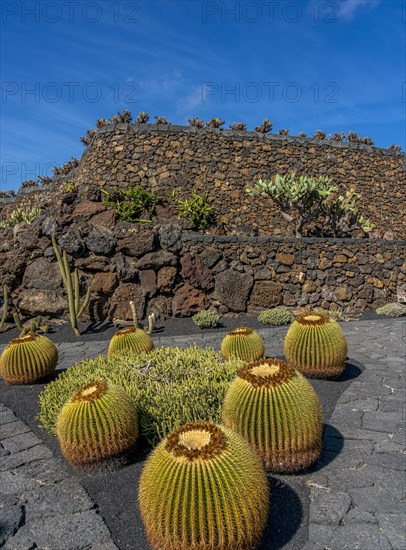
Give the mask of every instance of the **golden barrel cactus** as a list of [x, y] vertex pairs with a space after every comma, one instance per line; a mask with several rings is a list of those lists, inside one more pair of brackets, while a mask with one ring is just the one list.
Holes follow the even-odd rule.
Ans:
[[230, 385], [223, 404], [222, 415], [224, 424], [244, 437], [262, 460], [267, 470], [279, 473], [288, 473], [302, 470], [310, 466], [320, 455], [322, 444], [322, 418], [320, 402], [310, 383], [297, 371], [284, 362], [276, 359], [267, 358], [258, 360], [243, 367], [238, 373], [237, 377]]
[[253, 548], [260, 539], [267, 519], [269, 500], [269, 489], [267, 479], [261, 463], [242, 438], [227, 428], [206, 422], [195, 422], [186, 424], [174, 431], [156, 447], [149, 457], [141, 476], [139, 490], [139, 503], [148, 538], [153, 548], [161, 550], [246, 550]]
[[310, 310], [298, 316], [287, 332], [284, 343], [284, 352], [288, 363], [308, 377], [330, 379], [339, 378], [344, 371], [347, 352], [347, 344], [345, 336], [339, 324], [324, 313]]
[[251, 328], [245, 327], [241, 327], [227, 333], [221, 344], [221, 355], [227, 360], [231, 358], [236, 358], [246, 362], [256, 360], [264, 355], [265, 348], [263, 340], [259, 334]]
[[54, 343], [47, 337], [34, 333], [30, 333], [24, 336], [11, 340], [3, 352], [0, 358], [0, 374], [8, 384], [31, 384], [45, 379], [54, 375], [58, 359], [58, 352]]
[[126, 350], [133, 351], [136, 355], [145, 352], [148, 353], [154, 349], [154, 345], [151, 337], [142, 329], [131, 326], [118, 330], [113, 336], [109, 344], [108, 355], [111, 356], [116, 353]]
[[73, 464], [78, 465], [99, 462], [107, 458], [119, 455], [133, 448], [136, 442], [139, 432], [137, 411], [130, 397], [123, 388], [102, 380], [96, 380], [87, 384], [77, 391], [64, 405], [58, 417], [56, 431], [62, 452], [66, 459]]

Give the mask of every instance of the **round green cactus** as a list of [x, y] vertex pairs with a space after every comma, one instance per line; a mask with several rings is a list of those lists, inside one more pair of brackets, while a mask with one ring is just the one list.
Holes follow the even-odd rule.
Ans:
[[316, 311], [309, 310], [303, 314], [299, 315], [288, 330], [284, 343], [284, 352], [289, 364], [307, 376], [314, 378], [339, 378], [344, 371], [347, 352], [347, 344], [345, 336], [340, 326], [326, 314]]
[[131, 326], [118, 330], [111, 339], [108, 350], [108, 356], [111, 356], [116, 353], [121, 351], [128, 350], [138, 354], [145, 352], [150, 352], [155, 348], [151, 337], [142, 329]]
[[128, 394], [120, 387], [102, 380], [96, 380], [87, 384], [80, 389], [65, 403], [58, 417], [56, 431], [62, 452], [66, 459], [76, 465], [98, 462], [104, 459], [124, 453], [135, 445], [139, 433], [137, 411]]
[[319, 399], [309, 382], [298, 372], [286, 363], [277, 359], [267, 358], [258, 360], [245, 366], [239, 371], [236, 379], [231, 383], [223, 404], [222, 415], [224, 424], [244, 437], [263, 461], [266, 469], [279, 473], [289, 473], [308, 468], [320, 455], [322, 443], [322, 417]]
[[227, 333], [221, 344], [221, 355], [227, 360], [233, 357], [248, 362], [258, 359], [264, 355], [265, 348], [264, 343], [260, 335], [255, 331], [250, 328], [245, 327], [241, 327]]
[[58, 352], [54, 343], [47, 337], [34, 333], [30, 333], [24, 336], [11, 340], [3, 352], [0, 358], [0, 373], [6, 382], [10, 384], [31, 384], [52, 376], [55, 372], [56, 366], [58, 359]]
[[252, 548], [260, 539], [267, 519], [269, 500], [269, 489], [265, 473], [259, 460], [240, 436], [227, 428], [206, 422], [192, 422], [184, 425], [173, 432], [156, 447], [148, 459], [141, 476], [139, 490], [139, 504], [148, 539], [153, 548], [163, 550], [243, 550]]

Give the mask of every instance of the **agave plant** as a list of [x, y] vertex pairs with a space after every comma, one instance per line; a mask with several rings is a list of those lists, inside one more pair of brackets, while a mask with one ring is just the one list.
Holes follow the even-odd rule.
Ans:
[[319, 399], [309, 382], [298, 372], [284, 362], [273, 358], [260, 359], [245, 366], [239, 371], [236, 379], [231, 383], [223, 404], [222, 415], [224, 424], [244, 437], [263, 461], [266, 468], [274, 472], [287, 473], [301, 470], [310, 466], [320, 455], [322, 443], [322, 417]]
[[267, 516], [269, 496], [267, 479], [260, 462], [241, 437], [229, 429], [206, 422], [196, 422], [186, 424], [174, 431], [156, 447], [148, 459], [141, 476], [139, 490], [139, 504], [149, 542], [154, 549], [179, 550], [246, 550], [254, 547], [261, 537]]

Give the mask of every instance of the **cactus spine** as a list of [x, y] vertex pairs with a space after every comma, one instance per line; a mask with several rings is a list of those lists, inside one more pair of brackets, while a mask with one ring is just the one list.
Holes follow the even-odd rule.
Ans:
[[255, 331], [250, 328], [242, 327], [227, 333], [221, 344], [221, 355], [227, 360], [232, 357], [240, 359], [246, 362], [252, 361], [258, 359], [264, 355], [265, 348], [264, 343], [260, 335]]
[[6, 382], [10, 384], [30, 384], [51, 376], [55, 373], [56, 366], [58, 359], [58, 352], [56, 347], [53, 342], [46, 337], [35, 333], [30, 333], [24, 336], [11, 340], [3, 352], [0, 358], [0, 373]]
[[52, 238], [52, 242], [62, 277], [68, 297], [68, 302], [71, 325], [76, 336], [80, 336], [80, 332], [78, 328], [78, 321], [87, 307], [89, 303], [91, 295], [91, 288], [88, 288], [83, 304], [80, 307], [80, 299], [79, 276], [78, 271], [76, 268], [73, 274], [73, 284], [72, 281], [72, 276], [66, 251], [64, 249], [62, 255], [54, 236]]
[[261, 463], [242, 438], [227, 428], [206, 422], [192, 422], [184, 425], [173, 432], [156, 447], [149, 457], [141, 476], [139, 490], [139, 503], [148, 538], [152, 548], [162, 550], [249, 550], [258, 542], [264, 529], [268, 511], [269, 493], [267, 480]]
[[311, 465], [320, 456], [322, 441], [322, 417], [319, 399], [309, 382], [298, 372], [282, 361], [269, 358], [258, 360], [242, 368], [230, 386], [223, 404], [222, 415], [224, 424], [244, 437], [264, 462], [266, 469], [279, 473], [287, 473], [301, 470]]
[[62, 453], [68, 461], [76, 465], [98, 462], [104, 459], [121, 454], [130, 449], [134, 446], [139, 433], [137, 412], [128, 394], [120, 387], [101, 380], [96, 380], [87, 384], [77, 391], [63, 407], [58, 417], [56, 430]]
[[325, 314], [315, 311], [309, 310], [303, 314], [298, 316], [289, 329], [284, 342], [284, 352], [289, 364], [307, 376], [315, 378], [339, 378], [344, 371], [347, 352], [347, 344], [345, 336], [338, 323]]

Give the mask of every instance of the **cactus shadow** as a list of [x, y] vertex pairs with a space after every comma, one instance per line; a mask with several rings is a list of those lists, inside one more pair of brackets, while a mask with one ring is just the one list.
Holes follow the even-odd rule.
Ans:
[[356, 363], [356, 362], [350, 359], [346, 359], [348, 360], [345, 363], [345, 368], [342, 375], [341, 376], [337, 381], [342, 382], [348, 381], [358, 377], [362, 372], [362, 370]]
[[328, 424], [324, 424], [323, 433], [323, 446], [321, 454], [319, 458], [313, 466], [308, 471], [309, 474], [321, 470], [337, 458], [344, 446], [344, 437], [340, 431], [333, 426]]
[[270, 507], [267, 521], [263, 536], [257, 550], [277, 550], [283, 548], [295, 535], [302, 523], [304, 513], [302, 503], [300, 498], [296, 491], [291, 486], [280, 479], [272, 476], [268, 478], [270, 486]]

